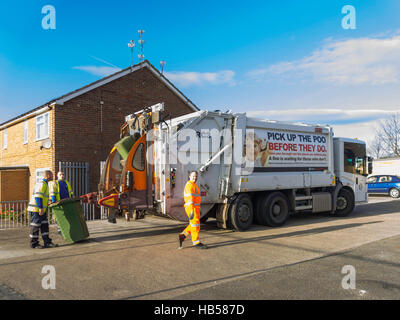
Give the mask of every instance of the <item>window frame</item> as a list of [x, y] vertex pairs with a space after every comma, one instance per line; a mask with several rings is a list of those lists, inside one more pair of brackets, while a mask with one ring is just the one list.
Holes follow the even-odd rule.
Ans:
[[28, 143], [29, 136], [28, 127], [28, 120], [25, 120], [24, 123], [24, 139], [23, 143], [24, 145]]
[[3, 149], [6, 150], [7, 148], [7, 146], [8, 142], [7, 144], [8, 137], [7, 128], [5, 128], [3, 132]]
[[45, 172], [47, 170], [52, 170], [49, 168], [37, 168], [35, 171], [35, 186], [37, 183], [41, 183], [40, 182], [43, 178], [43, 177], [42, 175], [39, 181], [38, 180], [38, 172]]
[[[371, 183], [369, 184], [373, 183], [377, 183], [378, 179], [378, 177], [376, 176], [371, 176], [373, 177], [369, 177], [367, 180], [367, 183]], [[375, 179], [373, 182], [372, 179]], [[369, 180], [371, 181], [368, 181]]]
[[[381, 175], [378, 181], [378, 183], [387, 183], [391, 182], [391, 178], [389, 181], [389, 176], [383, 175], [382, 177]], [[386, 178], [386, 180], [384, 181], [380, 181], [384, 178]]]
[[[47, 112], [40, 115], [36, 116], [35, 121], [35, 126], [36, 136], [35, 141], [39, 141], [44, 140], [49, 138], [50, 132], [50, 119], [49, 112]], [[46, 133], [43, 137], [39, 137], [38, 135], [39, 131], [38, 129], [38, 125], [43, 124], [45, 129], [45, 134], [46, 132], [46, 116], [47, 118], [47, 136]], [[38, 123], [38, 119], [40, 118], [43, 117], [43, 123]]]

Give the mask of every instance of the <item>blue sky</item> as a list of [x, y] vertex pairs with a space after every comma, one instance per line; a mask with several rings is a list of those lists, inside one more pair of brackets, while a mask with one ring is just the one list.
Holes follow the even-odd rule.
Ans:
[[[145, 29], [144, 56], [158, 69], [160, 60], [166, 60], [165, 72], [168, 78], [200, 108], [230, 110], [272, 119], [331, 124], [339, 134], [370, 140], [377, 120], [399, 109], [400, 55], [400, 1], [395, 0], [265, 1], [138, 1], [33, 1], [0, 1], [0, 123], [59, 96], [96, 80], [111, 72], [130, 65], [129, 39], [138, 40], [137, 29]], [[56, 10], [56, 30], [42, 29], [42, 8], [51, 4]], [[352, 5], [356, 10], [356, 30], [342, 29], [343, 5]], [[137, 45], [134, 50], [136, 64], [139, 51]]]

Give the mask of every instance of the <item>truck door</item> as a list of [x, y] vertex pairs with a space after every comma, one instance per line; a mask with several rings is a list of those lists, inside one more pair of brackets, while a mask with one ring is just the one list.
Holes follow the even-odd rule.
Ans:
[[151, 184], [148, 180], [148, 171], [146, 155], [147, 147], [146, 140], [146, 136], [145, 134], [136, 141], [130, 152], [126, 161], [126, 167], [128, 171], [133, 173], [133, 190], [129, 194], [129, 206], [138, 209], [146, 209], [152, 206], [151, 191]]

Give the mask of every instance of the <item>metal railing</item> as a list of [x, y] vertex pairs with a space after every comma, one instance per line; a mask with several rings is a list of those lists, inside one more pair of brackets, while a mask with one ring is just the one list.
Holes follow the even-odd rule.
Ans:
[[20, 227], [29, 225], [29, 217], [27, 209], [28, 205], [28, 201], [23, 200], [21, 201], [4, 201], [0, 202], [0, 229], [6, 229]]
[[[29, 226], [30, 222], [28, 211], [28, 205], [29, 201], [23, 200], [21, 201], [4, 201], [0, 202], [0, 229], [9, 229], [27, 226]], [[82, 206], [84, 215], [86, 220], [89, 221], [103, 219], [107, 219], [107, 209], [102, 208], [96, 210], [96, 205], [84, 203]], [[50, 210], [48, 220], [50, 224], [54, 224], [55, 220], [54, 216]]]

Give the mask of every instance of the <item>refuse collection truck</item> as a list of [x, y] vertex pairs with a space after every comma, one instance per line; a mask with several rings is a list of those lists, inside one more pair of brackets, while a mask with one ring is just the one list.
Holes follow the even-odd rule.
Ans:
[[351, 213], [356, 203], [368, 201], [366, 178], [372, 167], [371, 159], [366, 156], [366, 145], [364, 141], [335, 137], [332, 128], [326, 125], [312, 125], [259, 119], [248, 117], [243, 113], [200, 111], [171, 119], [164, 118], [164, 104], [160, 103], [128, 116], [121, 130], [121, 139], [111, 151], [105, 165], [99, 186], [98, 203], [112, 210], [150, 212], [183, 221], [189, 220], [184, 209], [184, 187], [191, 171], [198, 171], [198, 184], [201, 194], [201, 221], [214, 216], [219, 227], [246, 230], [254, 223], [275, 227], [283, 225], [291, 213], [304, 212], [327, 212], [339, 216], [345, 216]]

